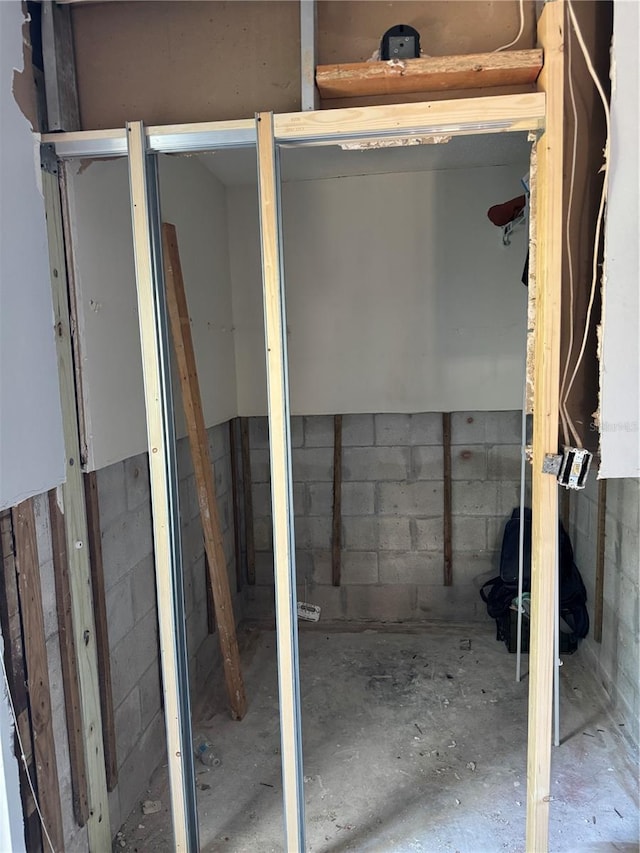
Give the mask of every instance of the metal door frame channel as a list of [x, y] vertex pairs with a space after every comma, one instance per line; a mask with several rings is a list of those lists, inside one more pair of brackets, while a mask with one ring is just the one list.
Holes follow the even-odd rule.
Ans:
[[516, 131], [542, 131], [545, 126], [545, 92], [527, 94], [275, 115], [261, 112], [254, 120], [146, 127], [140, 122], [129, 122], [125, 129], [49, 134], [42, 141], [53, 146], [59, 160], [128, 156], [137, 288], [149, 448], [156, 571], [172, 813], [176, 851], [197, 851], [198, 833], [191, 739], [187, 650], [183, 614], [181, 555], [173, 409], [161, 250], [159, 242], [160, 215], [157, 182], [157, 154], [257, 146], [271, 460], [278, 659], [284, 811], [287, 853], [301, 853], [305, 848], [305, 833], [296, 604], [296, 587], [284, 289], [279, 161], [279, 147], [335, 144], [342, 141], [437, 135], [469, 135]]

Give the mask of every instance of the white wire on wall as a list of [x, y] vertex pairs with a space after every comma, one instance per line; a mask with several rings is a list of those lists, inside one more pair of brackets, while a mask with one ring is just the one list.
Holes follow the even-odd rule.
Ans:
[[16, 737], [20, 751], [20, 758], [24, 767], [24, 771], [40, 821], [42, 830], [50, 850], [55, 853], [55, 849], [47, 828], [29, 772], [24, 746], [20, 734], [17, 716], [10, 689], [8, 677], [4, 660], [4, 655], [0, 652], [0, 662], [2, 666], [3, 678], [4, 684], [9, 702], [10, 709], [13, 720]]
[[[574, 279], [573, 256], [571, 244], [571, 228], [577, 156], [578, 132], [578, 118], [572, 70], [572, 41], [571, 34], [567, 31], [567, 54], [569, 89], [573, 123], [572, 153], [567, 216], [565, 234], [565, 241], [567, 249], [568, 271], [568, 279], [570, 299], [569, 316], [569, 336], [565, 363], [560, 386], [560, 415], [562, 426], [564, 444], [569, 445], [569, 418], [564, 394], [571, 357], [573, 352], [574, 336]], [[573, 439], [576, 444], [581, 443], [573, 430], [572, 433]]]
[[[583, 446], [567, 409], [567, 402], [586, 349], [593, 305], [597, 288], [598, 274], [598, 257], [608, 186], [609, 152], [611, 133], [611, 120], [609, 104], [585, 43], [581, 29], [576, 17], [572, 0], [567, 0], [567, 6], [573, 29], [589, 73], [600, 97], [604, 110], [606, 125], [606, 140], [603, 155], [603, 181], [600, 201], [596, 223], [592, 263], [592, 276], [590, 292], [581, 344], [572, 373], [561, 396], [561, 409], [569, 429], [578, 447]], [[572, 183], [574, 178], [577, 143], [577, 129], [573, 141], [574, 148], [572, 162]], [[568, 371], [571, 351], [567, 352], [567, 361], [563, 377], [563, 385]], [[572, 74], [569, 68], [570, 94], [572, 91]], [[575, 98], [571, 104], [575, 106]], [[574, 122], [578, 120], [575, 114]]]
[[497, 48], [492, 52], [499, 52], [507, 49], [511, 47], [517, 43], [522, 35], [524, 28], [524, 0], [519, 0], [519, 11], [520, 21], [519, 30], [515, 38], [509, 43]]

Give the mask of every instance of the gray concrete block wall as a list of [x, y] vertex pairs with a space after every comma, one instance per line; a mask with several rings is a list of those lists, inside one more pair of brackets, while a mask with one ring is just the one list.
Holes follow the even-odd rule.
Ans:
[[[148, 456], [143, 454], [98, 471], [98, 485], [116, 736], [119, 782], [109, 797], [112, 829], [114, 833], [144, 796], [146, 787], [153, 772], [163, 759], [165, 751], [165, 733], [162, 707]], [[187, 438], [178, 441], [177, 450], [185, 601], [191, 689], [194, 704], [206, 680], [220, 664], [218, 637], [208, 631], [204, 543], [192, 463]], [[242, 598], [236, 592], [230, 452], [228, 423], [209, 429], [209, 448], [215, 475], [217, 500], [237, 622], [242, 618]]]
[[[342, 587], [331, 586], [331, 534], [334, 425], [332, 416], [309, 416], [292, 418], [292, 448], [297, 572], [300, 597], [323, 606], [325, 619], [416, 620], [486, 619], [486, 612], [477, 592], [483, 580], [496, 573], [503, 527], [519, 497], [521, 413], [517, 412], [459, 413], [452, 414], [453, 588], [443, 587], [443, 473], [442, 418], [441, 413], [343, 415], [342, 556]], [[255, 540], [257, 552], [257, 585], [246, 589], [247, 615], [259, 618], [273, 613], [273, 567], [269, 473], [269, 448], [267, 418], [250, 418]]]
[[571, 533], [576, 561], [586, 586], [591, 627], [589, 635], [580, 645], [580, 652], [590, 660], [595, 674], [609, 696], [628, 734], [637, 745], [640, 741], [640, 688], [638, 674], [640, 670], [639, 636], [640, 614], [640, 548], [639, 541], [640, 519], [640, 479], [612, 479], [607, 481], [607, 506], [605, 536], [604, 598], [602, 642], [598, 644], [594, 638], [595, 572], [597, 548], [598, 486], [595, 476], [590, 476], [584, 491], [571, 493]]

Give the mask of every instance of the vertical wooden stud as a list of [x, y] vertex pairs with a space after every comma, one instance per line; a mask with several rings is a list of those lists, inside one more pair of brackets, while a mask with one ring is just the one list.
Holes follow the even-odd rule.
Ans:
[[45, 0], [42, 4], [42, 40], [48, 131], [74, 131], [80, 129], [80, 121], [74, 53], [73, 37], [70, 8], [50, 0]]
[[537, 145], [538, 165], [536, 211], [537, 250], [536, 267], [536, 320], [534, 344], [535, 356], [533, 410], [532, 527], [532, 570], [527, 775], [526, 853], [544, 853], [548, 850], [552, 724], [555, 563], [558, 511], [557, 484], [554, 475], [542, 473], [545, 454], [556, 454], [558, 449], [561, 287], [563, 243], [563, 139], [564, 36], [565, 16], [564, 0], [546, 3], [540, 19], [538, 32], [544, 51], [544, 67], [539, 79], [539, 86], [546, 94], [546, 128]]
[[99, 670], [101, 674], [100, 683], [103, 746], [104, 750], [107, 786], [108, 791], [112, 791], [118, 782], [118, 772], [115, 723], [112, 688], [110, 654], [103, 564], [101, 544], [101, 534], [97, 476], [95, 471], [84, 475], [90, 565], [92, 582], [91, 586], [96, 630], [96, 648]]
[[452, 487], [451, 464], [451, 414], [445, 411], [442, 416], [443, 450], [443, 494], [444, 498], [443, 515], [444, 569], [444, 585], [449, 587], [453, 585], [452, 566]]
[[245, 539], [247, 574], [247, 583], [254, 586], [256, 581], [255, 566], [255, 549], [253, 515], [253, 506], [250, 441], [248, 417], [240, 418], [243, 488]]
[[197, 492], [211, 581], [216, 619], [226, 685], [232, 716], [240, 721], [246, 713], [246, 700], [229, 585], [228, 573], [218, 512], [213, 473], [208, 450], [208, 441], [203, 413], [190, 323], [175, 227], [165, 222], [162, 227], [163, 250], [168, 310], [180, 382], [188, 436], [193, 462]]
[[594, 613], [594, 639], [598, 644], [602, 642], [604, 591], [605, 550], [606, 526], [607, 490], [607, 479], [599, 479], [598, 484], [597, 540]]
[[61, 490], [52, 489], [48, 494], [56, 600], [66, 720], [69, 749], [73, 808], [76, 821], [80, 826], [84, 826], [89, 816], [85, 759], [82, 735], [82, 716], [76, 654], [72, 625], [71, 600], [64, 520], [62, 509], [59, 502], [62, 496]]
[[342, 521], [341, 497], [342, 489], [342, 415], [334, 415], [334, 446], [333, 469], [333, 506], [332, 529], [332, 582], [334, 586], [340, 586], [341, 580]]
[[46, 215], [57, 355], [66, 457], [66, 478], [62, 490], [71, 600], [72, 625], [80, 690], [83, 736], [89, 805], [88, 836], [90, 850], [110, 849], [111, 839], [102, 731], [98, 670], [89, 560], [88, 537], [81, 468], [77, 413], [78, 405], [74, 380], [74, 372], [60, 193], [57, 175], [44, 170], [42, 176]]
[[24, 629], [25, 653], [29, 699], [33, 732], [34, 753], [40, 805], [46, 830], [56, 852], [64, 850], [64, 841], [54, 732], [52, 719], [48, 661], [46, 644], [39, 563], [37, 547], [33, 499], [28, 499], [12, 510], [15, 539], [15, 560], [17, 569], [21, 616]]
[[284, 283], [282, 278], [280, 188], [277, 157], [273, 132], [273, 114], [261, 113], [257, 117], [259, 201], [269, 423], [272, 507], [273, 523], [278, 671], [285, 834], [285, 847], [289, 853], [302, 853], [305, 847], [304, 792], [301, 732], [295, 557], [295, 541], [293, 525], [293, 489], [291, 465], [291, 444]]

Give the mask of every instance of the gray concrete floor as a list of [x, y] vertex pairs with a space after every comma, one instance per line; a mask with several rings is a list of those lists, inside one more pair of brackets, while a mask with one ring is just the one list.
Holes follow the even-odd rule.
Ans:
[[[451, 625], [402, 629], [385, 626], [355, 630], [320, 625], [300, 630], [307, 846], [312, 853], [442, 851], [523, 851], [525, 830], [527, 680], [515, 683], [515, 658], [495, 639], [491, 625]], [[274, 631], [245, 631], [244, 668], [250, 710], [242, 723], [229, 720], [221, 696], [210, 696], [196, 711], [200, 721], [194, 725], [215, 743], [222, 765], [209, 770], [199, 764], [197, 776], [201, 850], [211, 853], [250, 853], [284, 850], [275, 646]], [[578, 654], [564, 658], [561, 683], [561, 746], [552, 753], [551, 851], [638, 851], [638, 762], [619, 719], [608, 712], [605, 698]], [[159, 769], [146, 796], [162, 800], [162, 812], [148, 816], [135, 811], [123, 827], [117, 849], [159, 851], [172, 849], [166, 767]]]

